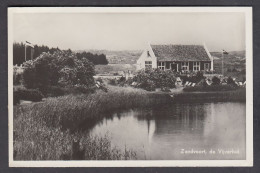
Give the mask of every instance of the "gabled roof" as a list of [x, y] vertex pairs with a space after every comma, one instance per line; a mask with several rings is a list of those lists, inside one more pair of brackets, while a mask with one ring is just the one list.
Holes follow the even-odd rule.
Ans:
[[211, 60], [204, 46], [202, 45], [151, 45], [151, 47], [158, 61], [209, 61]]

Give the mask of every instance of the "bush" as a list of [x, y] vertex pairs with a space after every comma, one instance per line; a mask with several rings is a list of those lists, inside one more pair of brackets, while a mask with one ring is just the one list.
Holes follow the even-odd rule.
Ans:
[[13, 85], [20, 85], [22, 80], [22, 74], [14, 72], [13, 75]]
[[238, 71], [235, 67], [232, 71], [233, 72], [237, 72]]
[[38, 101], [41, 101], [43, 97], [42, 93], [38, 90], [34, 89], [19, 89], [15, 91], [14, 92], [13, 98], [14, 100], [14, 104], [16, 104], [20, 102], [20, 100]]
[[213, 92], [217, 91], [215, 92], [220, 91], [227, 91], [236, 90], [237, 88], [237, 87], [230, 85], [212, 85], [208, 86], [208, 85], [206, 86], [201, 86], [187, 87], [183, 89], [183, 91], [190, 92], [206, 92], [213, 91], [211, 92], [215, 91]]
[[236, 86], [235, 81], [230, 77], [228, 77], [227, 82], [227, 84], [234, 86]]
[[218, 77], [214, 76], [212, 79], [212, 85], [219, 85], [220, 83], [220, 79]]
[[[83, 85], [85, 89], [87, 88], [91, 88], [95, 85], [93, 76], [94, 74], [94, 65], [85, 58], [78, 59], [75, 54], [70, 51], [57, 51], [52, 54], [48, 53], [43, 53], [38, 57], [31, 61], [24, 62], [23, 83], [26, 88], [33, 89], [39, 88], [45, 94], [43, 95], [48, 95], [49, 89], [51, 91], [50, 87], [55, 86], [69, 87], [69, 88], [81, 85]], [[63, 92], [57, 88], [53, 89], [60, 94], [59, 95]], [[51, 95], [57, 95], [53, 93], [49, 93]]]
[[184, 75], [180, 76], [180, 77], [182, 81], [183, 86], [187, 81], [194, 83], [197, 83], [204, 79], [205, 79], [203, 72], [199, 71], [196, 73], [194, 73], [190, 76], [185, 75], [183, 76]]
[[84, 94], [88, 94], [96, 92], [95, 91], [95, 90], [94, 86], [90, 88], [90, 87], [82, 85], [78, 85], [73, 88], [73, 92], [71, 93], [78, 94], [83, 93]]
[[108, 84], [115, 86], [117, 85], [117, 83], [116, 79], [109, 79], [108, 82]]
[[182, 79], [182, 84], [184, 85], [188, 80], [189, 82], [189, 78], [186, 74], [185, 76], [180, 76], [181, 81]]
[[244, 68], [240, 73], [242, 74], [246, 74], [246, 70]]
[[44, 96], [49, 97], [56, 97], [61, 96], [65, 94], [66, 89], [58, 86], [48, 86], [50, 87], [40, 88], [40, 90]]
[[175, 83], [176, 79], [175, 74], [173, 71], [165, 71], [158, 69], [150, 69], [148, 70], [143, 70], [139, 71], [137, 75], [133, 78], [133, 81], [138, 83], [137, 87], [150, 91], [156, 90], [154, 89], [156, 88], [175, 88]]
[[[238, 88], [240, 89], [226, 91], [214, 92], [184, 92], [177, 94], [174, 96], [174, 100], [178, 102], [213, 102], [222, 102], [233, 101], [237, 102], [237, 101], [241, 102], [245, 102], [246, 100], [246, 89], [244, 88]], [[208, 88], [216, 88], [221, 86], [212, 86]], [[197, 87], [193, 88], [189, 88], [194, 90], [195, 88], [199, 88]], [[227, 88], [226, 84], [223, 88]], [[203, 89], [205, 88], [200, 88]]]
[[203, 72], [199, 71], [198, 71], [196, 75], [196, 82], [195, 83], [199, 82], [203, 79], [205, 79], [204, 74], [203, 76]]
[[102, 77], [101, 79], [100, 77], [95, 80], [101, 83], [104, 83], [102, 79]]
[[148, 91], [155, 91], [156, 86], [155, 82], [149, 79], [147, 80], [146, 80], [140, 83], [141, 84], [137, 86]]

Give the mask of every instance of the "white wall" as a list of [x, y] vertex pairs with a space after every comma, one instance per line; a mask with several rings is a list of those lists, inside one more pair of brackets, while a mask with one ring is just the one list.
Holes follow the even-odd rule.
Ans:
[[204, 49], [205, 49], [207, 54], [209, 57], [211, 61], [211, 71], [215, 70], [214, 69], [213, 65], [214, 66], [213, 60], [214, 60], [207, 48], [205, 43], [202, 45], [204, 45]]
[[[145, 67], [145, 61], [152, 61], [152, 68], [157, 68], [157, 59], [154, 54], [152, 50], [150, 44], [147, 48], [147, 49], [144, 50], [140, 57], [137, 61], [137, 70], [144, 69]], [[149, 51], [150, 56], [148, 58], [147, 51]]]

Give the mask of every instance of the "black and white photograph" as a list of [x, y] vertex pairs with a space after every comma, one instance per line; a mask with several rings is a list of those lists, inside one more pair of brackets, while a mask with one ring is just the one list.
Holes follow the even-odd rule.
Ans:
[[9, 149], [9, 167], [81, 167], [128, 166], [249, 166], [253, 166], [253, 102], [252, 39], [252, 8], [247, 7], [101, 7], [8, 7], [8, 72]]

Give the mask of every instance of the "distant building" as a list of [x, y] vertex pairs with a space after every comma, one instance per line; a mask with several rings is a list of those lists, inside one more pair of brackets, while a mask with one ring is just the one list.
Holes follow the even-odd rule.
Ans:
[[213, 59], [210, 54], [205, 45], [149, 45], [147, 49], [143, 51], [143, 52], [140, 57], [137, 61], [137, 70], [143, 69], [146, 68], [158, 68], [164, 70], [169, 70], [186, 72], [189, 71], [212, 71], [213, 69]]

